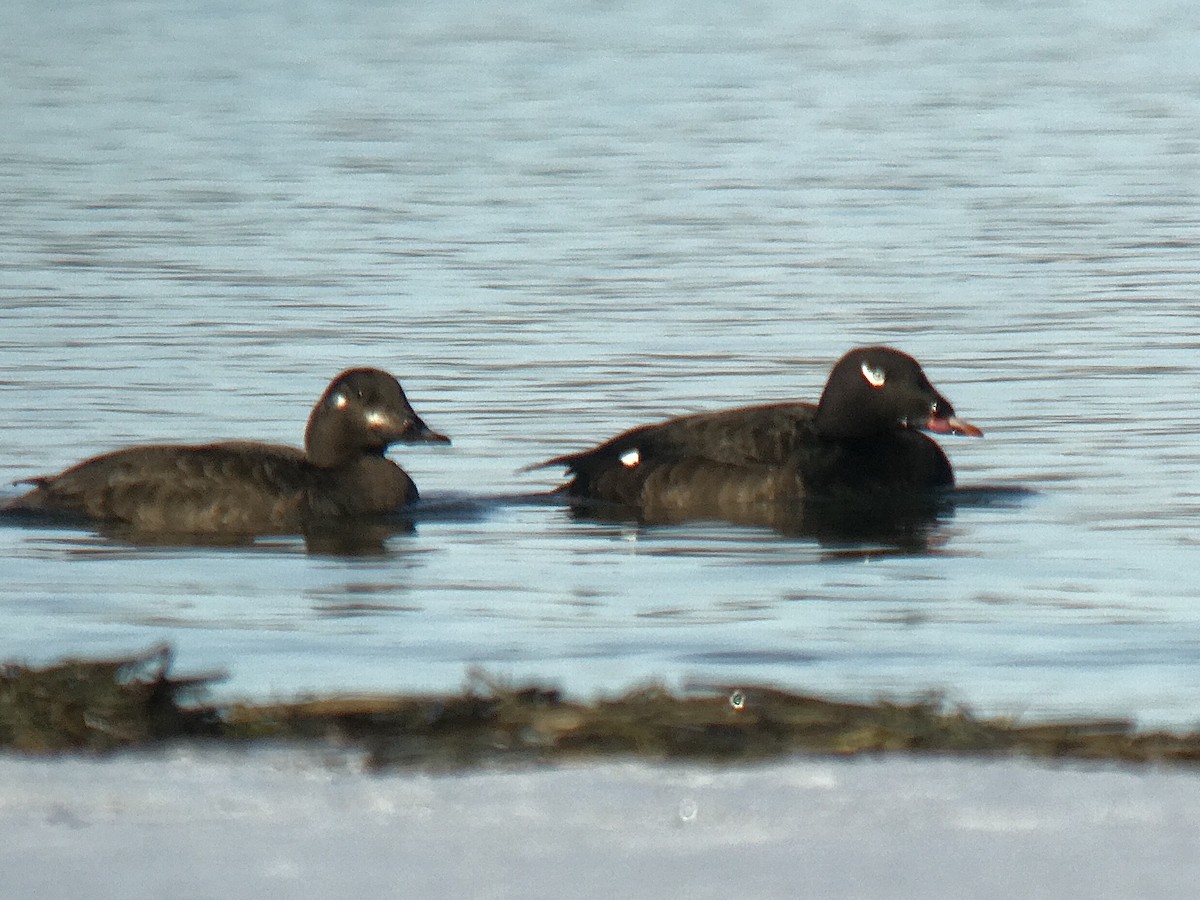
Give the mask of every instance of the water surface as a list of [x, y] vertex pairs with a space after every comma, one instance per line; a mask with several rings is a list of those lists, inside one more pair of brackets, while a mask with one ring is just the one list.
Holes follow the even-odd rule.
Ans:
[[[770, 682], [862, 698], [939, 690], [984, 710], [1032, 716], [1080, 712], [1195, 725], [1200, 656], [1196, 464], [1200, 257], [1200, 21], [1187, 3], [836, 3], [560, 5], [524, 1], [483, 8], [470, 4], [139, 2], [43, 4], [13, 0], [1, 11], [0, 184], [6, 210], [0, 228], [0, 482], [51, 471], [125, 443], [245, 438], [298, 443], [309, 408], [332, 375], [350, 365], [378, 365], [399, 375], [419, 412], [455, 446], [398, 451], [432, 508], [364, 556], [279, 537], [241, 548], [134, 545], [83, 529], [0, 526], [0, 657], [38, 660], [176, 644], [181, 668], [227, 670], [227, 691], [264, 697], [306, 690], [458, 687], [474, 665], [503, 677], [545, 679], [580, 692], [619, 690], [639, 682]], [[552, 489], [559, 474], [516, 470], [665, 415], [775, 399], [815, 399], [835, 358], [863, 343], [891, 343], [921, 358], [931, 379], [987, 438], [943, 441], [963, 485], [1031, 489], [1021, 501], [963, 503], [912, 546], [826, 542], [719, 524], [650, 527], [580, 520], [559, 504], [511, 500]]]

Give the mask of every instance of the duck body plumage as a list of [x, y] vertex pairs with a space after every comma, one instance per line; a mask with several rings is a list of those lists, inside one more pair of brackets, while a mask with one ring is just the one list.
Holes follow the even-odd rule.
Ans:
[[413, 480], [395, 463], [380, 456], [365, 457], [347, 465], [326, 468], [312, 464], [297, 448], [242, 442], [190, 446], [155, 445], [129, 448], [94, 457], [57, 475], [33, 480], [34, 489], [20, 499], [20, 509], [78, 516], [93, 520], [125, 523], [140, 531], [174, 533], [261, 533], [293, 530], [309, 522], [395, 512], [419, 498]]

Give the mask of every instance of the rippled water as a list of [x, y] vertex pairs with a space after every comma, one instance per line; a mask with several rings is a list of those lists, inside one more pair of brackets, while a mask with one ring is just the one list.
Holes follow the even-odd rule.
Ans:
[[[562, 5], [549, 3], [190, 2], [10, 3], [0, 13], [0, 191], [0, 398], [0, 481], [56, 470], [90, 454], [134, 442], [251, 438], [298, 443], [309, 408], [332, 374], [350, 365], [377, 365], [398, 373], [421, 415], [454, 438], [452, 449], [408, 448], [396, 454], [420, 485], [431, 509], [371, 555], [347, 555], [278, 538], [248, 548], [142, 547], [77, 529], [0, 526], [0, 658], [38, 659], [176, 644], [181, 668], [228, 670], [227, 691], [263, 696], [309, 689], [457, 687], [475, 664], [501, 677], [539, 677], [581, 692], [619, 690], [643, 680], [781, 684], [865, 698], [938, 689], [984, 710], [1031, 715], [1083, 711], [1194, 725], [1200, 660], [1200, 491], [1196, 486], [1200, 326], [1200, 19], [1186, 2], [923, 3]], [[554, 487], [558, 473], [516, 470], [661, 416], [768, 399], [815, 399], [835, 358], [861, 343], [889, 343], [910, 351], [985, 440], [942, 440], [965, 486], [1029, 487], [1033, 497], [963, 505], [933, 528], [922, 548], [830, 543], [716, 524], [650, 528], [576, 520], [559, 504], [516, 500]]]

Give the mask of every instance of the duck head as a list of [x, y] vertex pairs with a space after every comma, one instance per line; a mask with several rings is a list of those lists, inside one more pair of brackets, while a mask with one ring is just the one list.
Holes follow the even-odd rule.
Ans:
[[309, 418], [305, 434], [305, 451], [310, 462], [323, 467], [338, 466], [364, 454], [383, 455], [389, 445], [397, 442], [414, 443], [420, 442], [449, 443], [449, 438], [430, 429], [411, 407], [398, 381], [390, 374], [379, 369], [358, 368], [345, 371], [335, 378], [318, 401]]
[[915, 359], [897, 350], [886, 347], [857, 348], [846, 354], [834, 367], [823, 391], [813, 425], [821, 436], [836, 439], [866, 438], [906, 428], [921, 429], [936, 433], [981, 436], [980, 429], [958, 418], [952, 405], [932, 385]]

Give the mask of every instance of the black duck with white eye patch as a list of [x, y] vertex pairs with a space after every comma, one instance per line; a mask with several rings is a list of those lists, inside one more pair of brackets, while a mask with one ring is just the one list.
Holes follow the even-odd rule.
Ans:
[[679, 417], [629, 430], [589, 450], [557, 457], [535, 467], [562, 465], [572, 479], [559, 490], [575, 500], [620, 506], [649, 522], [707, 518], [747, 520], [746, 511], [767, 506], [794, 506], [814, 498], [867, 500], [886, 495], [927, 493], [953, 486], [953, 471], [941, 448], [919, 430], [979, 437], [981, 430], [958, 418], [952, 406], [932, 385], [914, 358], [886, 346], [852, 349], [832, 369], [819, 403], [782, 402]]
[[449, 443], [449, 439], [429, 428], [411, 406], [396, 378], [379, 369], [348, 369], [333, 380], [314, 407], [306, 425], [304, 448], [249, 442], [228, 442], [188, 446], [156, 445], [132, 447], [91, 458], [59, 474], [28, 479], [36, 487], [3, 507], [8, 512], [65, 515], [128, 526], [135, 533], [176, 535], [197, 534], [249, 534], [295, 532], [344, 520], [392, 514], [418, 499], [417, 487], [403, 470], [384, 455], [391, 443]]

